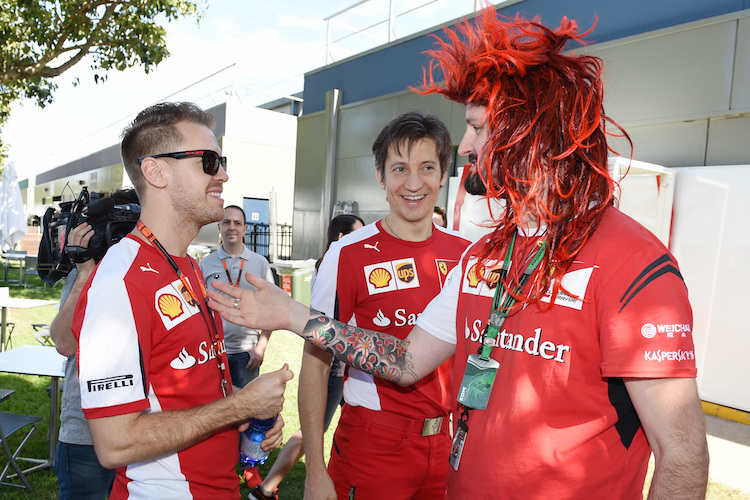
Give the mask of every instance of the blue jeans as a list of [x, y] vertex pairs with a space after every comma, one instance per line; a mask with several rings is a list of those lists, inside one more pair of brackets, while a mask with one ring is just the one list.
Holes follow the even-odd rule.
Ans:
[[229, 353], [227, 354], [229, 365], [230, 375], [232, 384], [241, 388], [243, 387], [253, 380], [258, 377], [259, 373], [258, 367], [254, 370], [250, 371], [246, 369], [247, 364], [250, 358], [247, 352], [233, 354]]
[[98, 461], [93, 446], [71, 444], [62, 442], [58, 442], [56, 450], [54, 469], [58, 478], [59, 491], [58, 500], [104, 500], [109, 494], [115, 478], [115, 470], [103, 468]]

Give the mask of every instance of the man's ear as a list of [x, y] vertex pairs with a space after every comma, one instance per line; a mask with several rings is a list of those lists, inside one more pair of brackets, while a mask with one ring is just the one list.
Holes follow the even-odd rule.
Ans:
[[142, 162], [140, 168], [146, 182], [154, 187], [161, 188], [165, 187], [167, 183], [166, 173], [161, 162], [157, 162], [155, 158], [147, 157]]
[[381, 173], [380, 169], [376, 168], [376, 177], [379, 184], [382, 189], [384, 189], [386, 188], [383, 176]]
[[446, 168], [442, 175], [440, 183], [440, 187], [443, 187], [447, 181], [448, 173], [448, 169]]

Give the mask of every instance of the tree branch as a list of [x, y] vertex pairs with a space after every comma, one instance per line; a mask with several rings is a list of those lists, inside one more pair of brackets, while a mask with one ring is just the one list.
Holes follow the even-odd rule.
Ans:
[[[98, 43], [102, 30], [102, 26], [107, 24], [116, 10], [116, 5], [108, 5], [104, 13], [93, 31], [84, 44], [80, 48], [77, 54], [56, 68], [51, 68], [46, 65], [38, 72], [39, 76], [48, 77], [54, 77], [58, 76], [69, 69], [90, 53], [90, 49]], [[62, 53], [62, 51], [57, 54]]]

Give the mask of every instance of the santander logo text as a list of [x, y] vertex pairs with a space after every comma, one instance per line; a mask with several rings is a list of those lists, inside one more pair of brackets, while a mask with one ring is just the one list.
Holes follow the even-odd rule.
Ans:
[[[556, 344], [549, 340], [542, 338], [542, 329], [538, 328], [534, 330], [534, 335], [526, 337], [521, 334], [513, 334], [504, 329], [495, 340], [494, 346], [499, 348], [521, 352], [534, 356], [538, 356], [544, 359], [551, 360], [561, 363], [566, 363], [566, 357], [570, 356], [570, 346], [563, 344]], [[481, 342], [481, 322], [477, 319], [470, 328], [468, 324], [465, 325], [465, 334], [466, 338], [476, 342]]]

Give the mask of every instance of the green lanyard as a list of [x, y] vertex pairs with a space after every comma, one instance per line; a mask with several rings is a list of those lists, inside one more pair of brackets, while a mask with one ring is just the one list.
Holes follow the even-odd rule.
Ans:
[[[492, 348], [505, 320], [516, 301], [515, 297], [504, 289], [504, 281], [507, 277], [511, 262], [511, 258], [516, 236], [514, 232], [503, 263], [500, 279], [495, 293], [487, 326], [483, 333], [481, 346], [479, 350], [479, 358], [485, 361], [489, 360]], [[520, 295], [525, 284], [543, 258], [547, 243], [547, 240], [538, 243], [539, 247], [523, 273], [515, 290], [515, 295]]]

